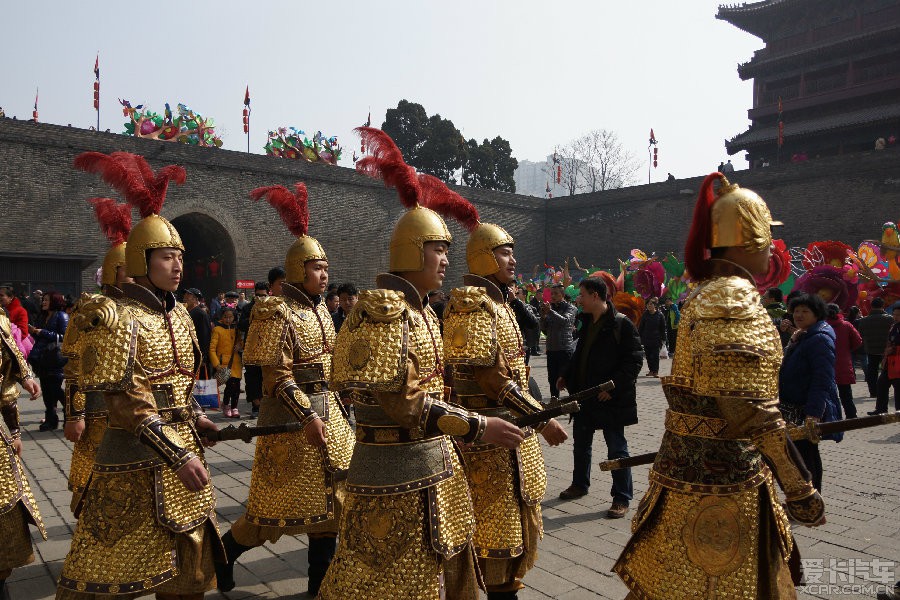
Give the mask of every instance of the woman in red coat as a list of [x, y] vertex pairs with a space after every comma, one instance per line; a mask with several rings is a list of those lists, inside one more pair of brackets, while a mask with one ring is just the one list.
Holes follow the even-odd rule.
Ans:
[[857, 411], [853, 399], [851, 384], [856, 383], [856, 378], [852, 355], [853, 351], [862, 345], [862, 338], [854, 326], [844, 319], [837, 304], [828, 304], [828, 314], [827, 323], [832, 327], [836, 334], [835, 349], [835, 378], [841, 403], [843, 407], [845, 418], [857, 418]]
[[0, 306], [5, 309], [8, 315], [10, 322], [16, 325], [21, 331], [23, 336], [28, 336], [28, 314], [25, 308], [21, 304], [18, 298], [16, 298], [11, 287], [7, 286], [0, 286]]

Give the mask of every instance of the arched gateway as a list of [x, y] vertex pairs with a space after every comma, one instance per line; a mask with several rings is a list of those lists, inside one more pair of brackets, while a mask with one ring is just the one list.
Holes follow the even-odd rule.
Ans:
[[214, 218], [198, 212], [190, 212], [170, 220], [181, 236], [185, 249], [182, 288], [196, 287], [202, 291], [207, 299], [217, 292], [234, 289], [236, 277], [236, 256], [234, 243], [226, 228]]

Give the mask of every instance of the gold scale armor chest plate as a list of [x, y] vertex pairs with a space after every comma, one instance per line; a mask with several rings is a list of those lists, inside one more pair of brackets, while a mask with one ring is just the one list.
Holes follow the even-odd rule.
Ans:
[[[684, 306], [671, 375], [662, 379], [669, 407], [666, 417], [666, 429], [656, 462], [650, 472], [650, 486], [632, 521], [633, 536], [613, 568], [637, 597], [732, 598], [793, 597], [793, 587], [775, 591], [777, 583], [761, 578], [762, 573], [773, 573], [770, 556], [759, 554], [759, 532], [771, 527], [785, 561], [790, 553], [792, 543], [786, 517], [779, 503], [772, 476], [749, 441], [730, 438], [726, 422], [716, 398], [738, 401], [777, 399], [778, 373], [782, 354], [778, 333], [759, 301], [759, 294], [748, 280], [738, 277], [717, 277], [701, 285]], [[762, 560], [769, 566], [760, 569]]]
[[[99, 448], [91, 479], [78, 507], [79, 523], [73, 537], [73, 548], [79, 548], [67, 556], [60, 579], [60, 588], [101, 593], [136, 592], [164, 583], [178, 574], [174, 560], [177, 534], [194, 535], [192, 531], [210, 521], [215, 525], [215, 497], [211, 482], [197, 493], [189, 491], [157, 454], [139, 441], [124, 423], [117, 422], [117, 408], [110, 402], [110, 422]], [[203, 451], [194, 424], [191, 398], [197, 345], [193, 324], [186, 310], [178, 304], [166, 314], [128, 297], [121, 299], [107, 321], [112, 329], [100, 327], [87, 334], [91, 338], [82, 357], [82, 378], [87, 388], [119, 393], [134, 385], [132, 380], [134, 369], [138, 367], [147, 375], [158, 413], [182, 445], [203, 460]]]
[[715, 398], [733, 398], [737, 400], [778, 398], [778, 372], [782, 356], [779, 334], [759, 301], [759, 294], [749, 281], [739, 277], [720, 277], [703, 284], [688, 301], [683, 311], [671, 376], [663, 378], [663, 386], [669, 406], [666, 418], [666, 429], [651, 477], [657, 477], [664, 485], [678, 489], [687, 484], [718, 485], [727, 490], [734, 486], [759, 484], [763, 461], [748, 440], [730, 439], [725, 433], [727, 423]]
[[[483, 558], [508, 559], [520, 556], [525, 550], [526, 533], [522, 529], [526, 522], [541, 522], [539, 504], [546, 490], [546, 472], [540, 443], [534, 431], [529, 429], [525, 440], [519, 448], [512, 451], [492, 445], [475, 445], [464, 449], [462, 453], [470, 486], [476, 519], [476, 529], [473, 541], [477, 555]], [[475, 368], [495, 367], [498, 352], [502, 352], [517, 385], [528, 392], [528, 370], [524, 363], [523, 342], [514, 313], [508, 303], [496, 301], [483, 287], [469, 286], [453, 290], [444, 325], [445, 350], [448, 363], [453, 370], [453, 388], [461, 405], [470, 410], [493, 416], [509, 416], [509, 411], [494, 398], [485, 395], [470, 371]], [[522, 510], [536, 512], [535, 519], [523, 519]], [[467, 276], [467, 283], [481, 283], [472, 276]]]
[[[283, 326], [277, 321], [263, 326], [270, 328], [288, 327], [291, 333], [284, 335], [255, 334], [252, 339], [281, 344], [294, 340], [292, 349], [295, 381], [309, 398], [311, 406], [326, 424], [326, 447], [324, 452], [308, 444], [303, 431], [261, 438], [257, 443], [247, 507], [247, 519], [254, 524], [278, 528], [293, 534], [326, 528], [325, 522], [336, 518], [336, 473], [348, 469], [354, 445], [354, 435], [338, 404], [339, 400], [333, 392], [323, 391], [323, 383], [330, 378], [332, 367], [332, 354], [336, 337], [330, 315], [324, 301], [313, 307], [286, 296], [283, 306], [285, 320]], [[275, 398], [265, 398], [261, 406], [258, 425], [269, 425], [297, 421], [296, 417]], [[281, 355], [281, 346], [261, 352], [267, 356]]]

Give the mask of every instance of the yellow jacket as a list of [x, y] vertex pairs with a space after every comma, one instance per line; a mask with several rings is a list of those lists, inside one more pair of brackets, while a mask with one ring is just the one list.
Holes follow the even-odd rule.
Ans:
[[[236, 337], [236, 328], [233, 326], [227, 328], [220, 325], [214, 328], [212, 334], [210, 343], [209, 354], [211, 365], [213, 369], [217, 369], [221, 366], [228, 366], [234, 349]], [[240, 379], [242, 376], [242, 363], [240, 354], [235, 354], [233, 362], [231, 364], [231, 377]]]

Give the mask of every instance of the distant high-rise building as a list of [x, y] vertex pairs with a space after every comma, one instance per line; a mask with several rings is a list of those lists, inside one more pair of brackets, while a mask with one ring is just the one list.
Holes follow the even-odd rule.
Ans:
[[[556, 183], [555, 167], [552, 166], [552, 154], [543, 162], [536, 162], [525, 160], [519, 160], [517, 168], [514, 173], [514, 179], [516, 187], [516, 193], [526, 195], [546, 198], [550, 193], [554, 199], [570, 195], [566, 185]], [[580, 189], [575, 192], [579, 193], [590, 190]], [[586, 181], [582, 182], [586, 185]]]
[[[753, 79], [753, 107], [747, 112], [752, 123], [749, 129], [725, 142], [729, 154], [746, 151], [751, 168], [766, 163], [784, 162], [874, 149], [876, 140], [883, 138], [891, 146], [891, 136], [900, 136], [900, 0], [763, 0], [719, 7], [716, 17], [762, 39], [767, 44], [748, 61], [737, 66], [741, 80]], [[779, 128], [783, 145], [779, 148]]]

